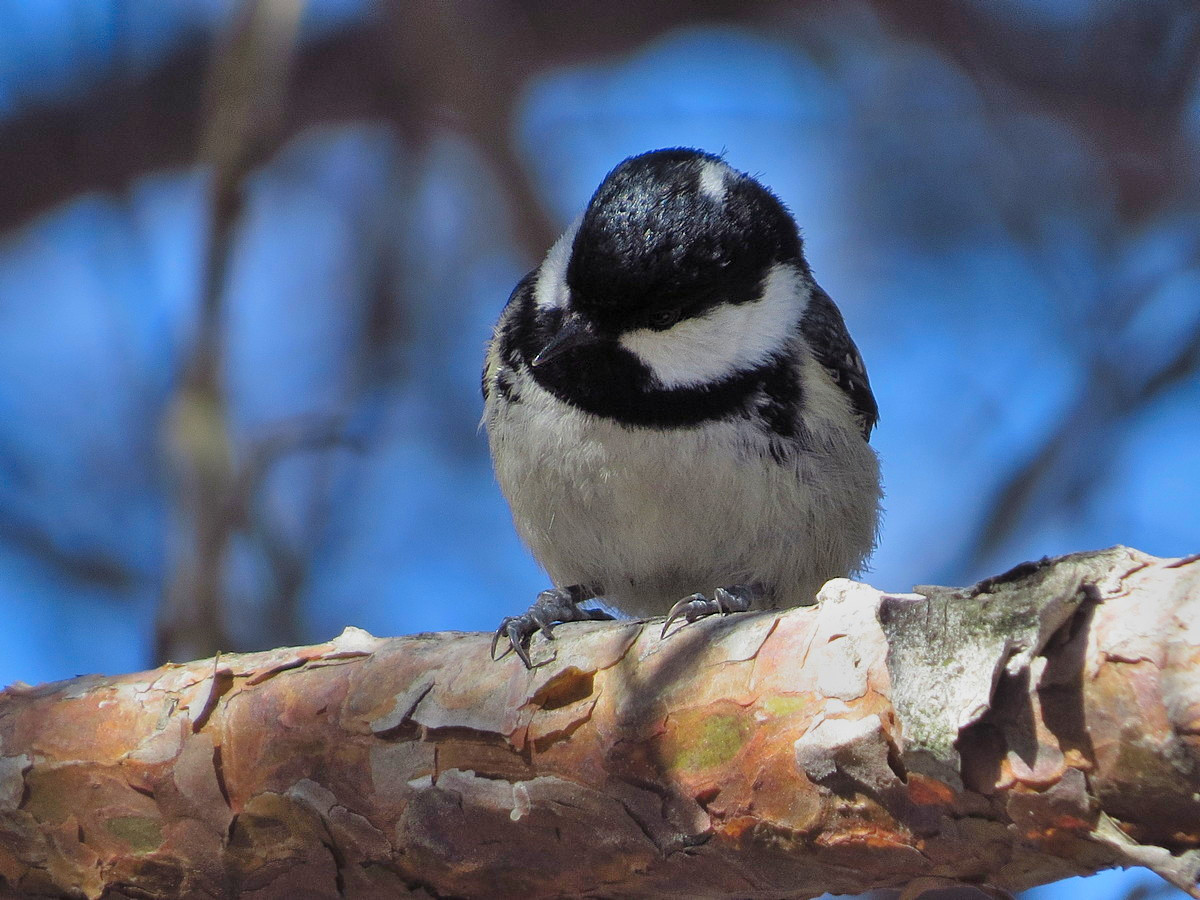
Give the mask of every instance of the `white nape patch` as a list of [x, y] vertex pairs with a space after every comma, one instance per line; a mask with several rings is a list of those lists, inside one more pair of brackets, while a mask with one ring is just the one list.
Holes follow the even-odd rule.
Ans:
[[764, 362], [784, 346], [794, 333], [811, 294], [796, 268], [788, 264], [775, 264], [766, 277], [762, 295], [758, 300], [737, 304], [720, 304], [701, 317], [683, 320], [668, 330], [637, 329], [620, 336], [620, 344], [639, 358], [652, 372], [661, 386], [668, 389], [705, 384], [754, 367]]
[[566, 272], [574, 240], [582, 221], [582, 213], [553, 244], [539, 268], [537, 279], [534, 288], [534, 298], [536, 306], [542, 309], [558, 308], [565, 305], [568, 293], [566, 278]]
[[722, 162], [709, 160], [703, 164], [699, 175], [699, 186], [701, 193], [719, 203], [724, 203], [726, 190], [726, 180], [730, 170], [728, 166]]

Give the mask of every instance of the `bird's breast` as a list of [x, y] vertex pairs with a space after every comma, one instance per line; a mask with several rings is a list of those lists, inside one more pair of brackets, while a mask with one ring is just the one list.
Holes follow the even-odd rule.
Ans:
[[[830, 512], [831, 498], [810, 488], [827, 480], [806, 477], [803, 468], [815, 460], [776, 461], [765, 436], [758, 442], [744, 421], [722, 420], [673, 429], [636, 428], [580, 411], [545, 392], [534, 389], [522, 392], [522, 403], [508, 406], [488, 424], [496, 475], [510, 503], [518, 531], [558, 585], [580, 583], [601, 586], [609, 603], [633, 614], [658, 614], [683, 595], [749, 581], [810, 582], [805, 561], [814, 557], [803, 545], [817, 546], [811, 532]], [[874, 519], [856, 559], [837, 561], [844, 575], [870, 548]], [[816, 568], [829, 568], [829, 560], [819, 560]]]

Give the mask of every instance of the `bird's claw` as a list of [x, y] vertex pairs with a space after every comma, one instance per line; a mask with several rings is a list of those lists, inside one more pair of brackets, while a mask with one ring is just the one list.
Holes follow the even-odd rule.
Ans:
[[[581, 609], [578, 605], [596, 595], [578, 584], [567, 587], [549, 589], [540, 593], [534, 603], [523, 615], [504, 618], [493, 635], [490, 652], [493, 660], [501, 658], [511, 650], [515, 652], [527, 669], [533, 666], [528, 650], [528, 644], [533, 635], [540, 631], [549, 641], [554, 639], [553, 624], [577, 621], [609, 620], [614, 617], [600, 609]], [[501, 639], [506, 639], [508, 646], [497, 656], [496, 652]]]
[[500, 655], [504, 656], [511, 650], [516, 652], [526, 668], [532, 668], [532, 663], [526, 646], [533, 633], [540, 630], [549, 641], [554, 639], [551, 623], [543, 621], [533, 613], [532, 610], [520, 616], [512, 616], [504, 618], [492, 638], [490, 653], [492, 660], [498, 659], [496, 652], [501, 637], [507, 638], [508, 645]]
[[762, 590], [752, 586], [736, 585], [726, 588], [716, 588], [711, 599], [699, 592], [679, 600], [669, 611], [660, 634], [660, 639], [665, 637], [670, 625], [682, 616], [688, 624], [701, 618], [716, 614], [725, 615], [735, 612], [743, 612], [749, 610], [756, 598], [762, 596]]

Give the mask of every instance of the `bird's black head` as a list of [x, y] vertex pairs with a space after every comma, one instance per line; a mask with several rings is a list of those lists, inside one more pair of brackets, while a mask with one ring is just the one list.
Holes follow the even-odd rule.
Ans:
[[692, 149], [677, 148], [653, 151], [626, 159], [608, 174], [589, 202], [573, 242], [566, 272], [573, 307], [586, 313], [597, 325], [616, 331], [642, 327], [669, 327], [675, 320], [699, 315], [718, 303], [744, 303], [758, 298], [764, 277], [774, 263], [792, 262], [807, 270], [795, 221], [777, 197], [751, 177], [733, 169], [717, 156]]
[[785, 207], [767, 188], [714, 155], [686, 148], [653, 151], [623, 161], [603, 180], [578, 223], [561, 238], [517, 296], [522, 298], [512, 322], [513, 348], [541, 386], [561, 400], [593, 414], [640, 426], [676, 427], [727, 416], [764, 396], [793, 395], [795, 367], [789, 351], [813, 288], [797, 227]]

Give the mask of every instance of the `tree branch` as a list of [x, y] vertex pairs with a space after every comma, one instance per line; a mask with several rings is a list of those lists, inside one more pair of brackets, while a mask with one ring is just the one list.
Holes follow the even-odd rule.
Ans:
[[906, 894], [959, 882], [1010, 891], [1115, 865], [1146, 865], [1194, 893], [1200, 851], [1200, 557], [1167, 561], [1118, 548], [1027, 564], [968, 589], [921, 588], [919, 594], [890, 595], [844, 579], [827, 584], [818, 607], [697, 621], [658, 639], [659, 624], [629, 621], [565, 626], [532, 646], [536, 668], [487, 659], [488, 635], [450, 633], [381, 640], [353, 628], [326, 644], [165, 666], [149, 673], [10, 688], [0, 698], [0, 876], [13, 892], [146, 897], [420, 896], [803, 897], [907, 885]]
[[[211, 48], [198, 42], [185, 47], [159, 67], [143, 75], [104, 82], [76, 100], [14, 116], [0, 124], [0, 233], [15, 228], [54, 205], [93, 190], [124, 190], [132, 180], [159, 169], [193, 164], [203, 129], [204, 89]], [[386, 93], [379, 88], [384, 77], [378, 36], [368, 28], [349, 29], [309, 45], [300, 56], [293, 99], [284, 111], [281, 140], [317, 123], [395, 116]]]
[[225, 621], [224, 561], [236, 522], [227, 512], [246, 501], [236, 493], [246, 487], [236, 470], [222, 363], [224, 355], [223, 327], [226, 285], [235, 227], [242, 210], [244, 181], [252, 166], [277, 148], [278, 135], [303, 6], [302, 0], [244, 0], [210, 72], [210, 109], [199, 155], [211, 172], [208, 203], [209, 232], [201, 281], [201, 300], [197, 332], [177, 390], [166, 407], [163, 424], [171, 454], [175, 560], [155, 625], [156, 660], [214, 652], [230, 643]]

